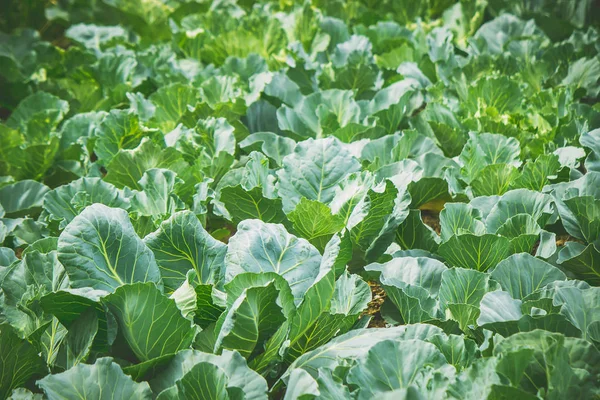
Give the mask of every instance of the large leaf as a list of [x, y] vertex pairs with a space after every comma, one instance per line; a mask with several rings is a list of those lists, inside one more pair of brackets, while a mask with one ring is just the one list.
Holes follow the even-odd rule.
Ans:
[[559, 252], [557, 261], [564, 270], [576, 277], [587, 281], [592, 284], [596, 284], [600, 283], [600, 252], [593, 243], [586, 246], [580, 243], [574, 242], [568, 242]]
[[441, 228], [441, 239], [444, 241], [448, 241], [452, 236], [467, 233], [478, 235], [484, 234], [486, 232], [484, 223], [482, 221], [479, 211], [468, 204], [462, 203], [447, 203], [439, 215]]
[[52, 319], [40, 309], [39, 298], [48, 293], [67, 287], [69, 283], [63, 266], [58, 262], [56, 251], [51, 251], [45, 255], [36, 250], [25, 253], [22, 261], [14, 265], [5, 275], [1, 286], [4, 294], [2, 304], [4, 318], [23, 335], [27, 336], [48, 322]]
[[136, 147], [140, 142], [144, 133], [139, 123], [138, 117], [123, 110], [113, 110], [110, 114], [106, 116], [96, 129], [95, 134], [97, 138], [95, 143], [94, 150], [100, 162], [106, 166], [121, 149], [130, 149]]
[[184, 208], [184, 204], [175, 193], [175, 188], [181, 181], [173, 171], [165, 169], [151, 169], [146, 171], [138, 183], [142, 190], [133, 194], [131, 201], [132, 210], [143, 216], [161, 217], [167, 215]]
[[175, 83], [160, 88], [148, 98], [155, 105], [156, 110], [153, 116], [153, 120], [158, 128], [166, 134], [173, 129], [187, 110], [188, 105], [195, 105], [199, 95], [199, 91], [193, 87], [179, 83]]
[[[92, 325], [94, 324], [92, 316], [85, 316], [91, 308], [95, 313], [97, 318], [97, 332], [95, 332], [93, 345], [95, 350], [105, 350], [114, 340], [117, 333], [117, 328], [112, 314], [106, 312], [105, 306], [101, 304], [100, 300], [110, 293], [105, 291], [88, 288], [83, 288], [79, 289], [64, 289], [52, 292], [47, 294], [40, 299], [41, 305], [45, 312], [51, 314], [56, 318], [68, 329], [75, 324], [80, 326], [73, 334], [74, 344], [79, 348], [85, 347], [85, 340], [87, 339], [80, 331], [88, 332], [91, 336], [94, 332], [89, 332], [90, 326], [82, 326], [83, 324]], [[64, 351], [68, 353], [70, 345], [68, 344]]]
[[38, 354], [37, 350], [27, 341], [18, 337], [15, 331], [9, 325], [3, 324], [0, 327], [0, 371], [0, 397], [4, 399], [8, 397], [13, 389], [25, 384], [31, 379], [42, 376], [47, 372], [45, 364]]
[[284, 210], [291, 211], [301, 198], [305, 197], [310, 200], [315, 200], [326, 203], [330, 202], [333, 198], [337, 184], [348, 174], [359, 170], [360, 164], [349, 152], [345, 150], [337, 139], [333, 138], [315, 140], [311, 139], [299, 143], [294, 150], [294, 152], [283, 159], [283, 167], [277, 172], [279, 177], [279, 194], [283, 199]]
[[332, 215], [331, 210], [328, 206], [315, 200], [309, 200], [302, 198], [299, 203], [287, 217], [292, 222], [295, 232], [301, 237], [306, 239], [321, 251], [325, 248], [325, 246], [334, 234], [340, 231], [344, 226], [344, 222], [341, 216], [337, 215]]
[[[378, 393], [409, 387], [412, 383], [418, 383], [420, 372], [428, 368], [437, 369], [447, 364], [446, 359], [438, 349], [432, 344], [417, 340], [396, 341], [392, 340], [384, 340], [371, 347], [366, 355], [359, 359], [357, 365], [350, 370], [348, 377], [348, 382], [356, 385], [360, 388], [358, 399], [371, 399]], [[402, 358], [389, 357], [390, 354], [403, 354]]]
[[410, 210], [409, 214], [403, 222], [399, 226], [396, 232], [395, 238], [395, 242], [399, 244], [403, 250], [416, 249], [420, 249], [430, 251], [437, 251], [440, 241], [439, 237], [434, 230], [427, 225], [424, 224], [420, 210]]
[[217, 366], [223, 370], [227, 376], [227, 386], [233, 388], [237, 388], [242, 391], [247, 398], [266, 399], [267, 387], [267, 383], [259, 374], [248, 368], [244, 359], [240, 354], [234, 351], [224, 350], [221, 355], [217, 355], [200, 352], [196, 350], [183, 350], [176, 354], [171, 360], [150, 382], [155, 393], [160, 393], [166, 390], [171, 390], [178, 380], [184, 377], [193, 367], [199, 363], [209, 363]]
[[226, 256], [226, 268], [225, 281], [229, 282], [237, 275], [244, 272], [274, 272], [282, 276], [288, 282], [296, 300], [299, 301], [316, 278], [319, 273], [321, 257], [317, 249], [304, 239], [300, 239], [288, 233], [282, 225], [274, 224], [267, 224], [258, 220], [246, 220], [239, 224], [237, 233], [230, 239]]
[[451, 264], [457, 267], [474, 269], [480, 271], [485, 271], [496, 266], [496, 264], [505, 258], [509, 255], [509, 241], [505, 237], [489, 234], [478, 236], [471, 234], [464, 234], [457, 236], [453, 236], [447, 241], [441, 244], [439, 248], [439, 254], [447, 260]]
[[500, 262], [492, 272], [491, 277], [499, 283], [505, 291], [509, 292], [514, 299], [523, 299], [533, 293], [543, 288], [548, 284], [556, 281], [565, 280], [566, 276], [557, 268], [545, 262], [526, 253], [520, 253], [511, 256]]
[[15, 217], [29, 214], [34, 212], [41, 207], [44, 196], [48, 193], [49, 188], [41, 183], [30, 180], [23, 180], [0, 188], [0, 205], [7, 217]]
[[[329, 297], [329, 288], [330, 272], [312, 287], [306, 295], [305, 300], [300, 306], [297, 313], [291, 322], [289, 334], [289, 347], [285, 359], [288, 363], [305, 353], [325, 343], [335, 336], [345, 332], [356, 320], [359, 314], [364, 311], [371, 299], [369, 285], [356, 276], [346, 273], [337, 280], [331, 297]], [[323, 304], [330, 307], [328, 312], [318, 313], [324, 309]], [[314, 296], [325, 295], [326, 297], [319, 299]], [[316, 306], [316, 310], [311, 308]]]
[[129, 200], [127, 194], [123, 191], [118, 189], [112, 185], [104, 182], [98, 178], [82, 178], [67, 185], [61, 186], [47, 193], [44, 199], [44, 209], [49, 212], [53, 219], [64, 220], [61, 224], [65, 225], [70, 222], [87, 206], [96, 203], [100, 203], [110, 207], [128, 209], [129, 207]]
[[296, 368], [303, 368], [313, 376], [316, 376], [319, 368], [325, 368], [334, 369], [344, 359], [355, 359], [366, 354], [375, 345], [380, 342], [387, 340], [405, 340], [416, 339], [425, 340], [437, 334], [441, 334], [441, 329], [431, 325], [409, 325], [386, 329], [361, 329], [353, 330], [330, 341], [326, 344], [310, 352], [306, 353], [294, 361], [282, 379], [286, 380], [290, 371]]
[[543, 228], [554, 211], [552, 198], [548, 195], [524, 189], [516, 189], [508, 192], [502, 196], [491, 210], [486, 219], [486, 224], [488, 233], [496, 233], [505, 222], [510, 218], [518, 214], [525, 214], [529, 215]]
[[256, 286], [245, 289], [242, 293], [225, 312], [224, 317], [218, 322], [217, 326], [220, 330], [216, 341], [215, 350], [222, 348], [239, 351], [245, 358], [249, 358], [254, 352], [257, 346], [261, 346], [277, 329], [279, 325], [285, 321], [285, 317], [281, 308], [276, 302], [279, 294], [274, 282], [272, 281], [263, 286]]
[[30, 141], [44, 142], [50, 134], [50, 131], [54, 129], [67, 113], [69, 110], [69, 103], [48, 93], [39, 91], [33, 94], [24, 99], [12, 113], [7, 121], [7, 125], [24, 133]]
[[267, 156], [275, 161], [277, 165], [281, 166], [284, 157], [292, 153], [296, 145], [295, 141], [289, 138], [281, 136], [271, 132], [255, 132], [239, 143], [241, 148], [254, 148], [257, 143], [262, 143], [260, 147], [261, 151]]
[[156, 288], [155, 284], [150, 282], [122, 286], [102, 300], [113, 314], [118, 322], [119, 330], [125, 339], [129, 347], [140, 361], [146, 361], [166, 355], [175, 353], [190, 346], [195, 335], [195, 331], [190, 321], [182, 316], [174, 301], [166, 297]]
[[479, 304], [486, 293], [495, 289], [495, 286], [487, 274], [473, 270], [458, 268], [454, 268], [448, 270], [443, 273], [439, 296], [441, 309], [445, 312], [447, 317], [452, 319], [458, 322], [461, 330], [466, 331], [474, 326], [480, 313]]
[[405, 192], [400, 193], [393, 183], [388, 180], [369, 191], [353, 212], [350, 230], [350, 234], [356, 259], [360, 260], [375, 261], [387, 249], [394, 239], [394, 233], [398, 237], [397, 229], [401, 223], [406, 222], [410, 217], [408, 208], [411, 197]]
[[191, 270], [196, 271], [197, 283], [207, 284], [220, 282], [224, 274], [224, 262], [226, 246], [212, 237], [204, 228], [198, 219], [191, 211], [180, 211], [162, 223], [159, 230], [145, 237], [144, 241], [154, 254], [166, 289], [174, 292], [185, 280], [187, 272]]
[[152, 252], [136, 234], [125, 210], [110, 208], [99, 203], [88, 207], [78, 216], [71, 221], [60, 235], [58, 243], [58, 257], [69, 275], [72, 287], [76, 288], [89, 287], [96, 289], [111, 291], [124, 284], [138, 282], [154, 282], [162, 287], [160, 272]]
[[438, 317], [437, 299], [441, 283], [442, 275], [448, 268], [438, 260], [424, 257], [397, 257], [383, 264], [372, 264], [364, 268], [368, 271], [376, 271], [380, 273], [380, 281], [384, 286], [388, 298], [398, 310], [400, 315], [405, 323], [414, 323], [427, 321]]
[[286, 217], [282, 209], [282, 203], [281, 199], [272, 199], [264, 196], [264, 190], [258, 186], [251, 189], [247, 190], [240, 185], [228, 186], [223, 188], [220, 193], [220, 200], [224, 205], [229, 213], [233, 222], [238, 223], [246, 219], [259, 219], [265, 222], [272, 223], [282, 223], [286, 222]]
[[562, 305], [561, 311], [582, 333], [583, 338], [597, 342], [600, 341], [600, 333], [598, 330], [598, 321], [600, 310], [600, 290], [595, 287], [583, 290], [576, 288], [571, 288], [565, 287], [557, 290], [557, 294], [554, 300], [554, 305]]
[[99, 359], [92, 365], [81, 364], [60, 374], [50, 375], [38, 381], [38, 385], [42, 388], [49, 399], [72, 399], [91, 398], [105, 400], [123, 399], [127, 398], [136, 399], [152, 399], [152, 393], [147, 382], [136, 383], [128, 376], [124, 374], [120, 367], [109, 357]]
[[181, 155], [178, 151], [171, 147], [162, 150], [157, 144], [145, 137], [136, 148], [130, 149], [121, 149], [107, 166], [107, 173], [104, 180], [120, 188], [127, 186], [132, 189], [141, 190], [142, 188], [139, 182], [143, 176], [145, 172], [153, 168], [161, 168], [180, 169], [180, 165], [188, 165], [183, 160]]

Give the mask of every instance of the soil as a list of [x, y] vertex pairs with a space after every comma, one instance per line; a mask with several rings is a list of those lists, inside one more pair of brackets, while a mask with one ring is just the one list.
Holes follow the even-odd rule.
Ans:
[[380, 310], [386, 296], [385, 292], [378, 282], [372, 281], [368, 281], [372, 294], [372, 301], [368, 305], [365, 315], [370, 315], [372, 318], [368, 326], [370, 328], [379, 328], [386, 327], [386, 323], [381, 315]]
[[421, 210], [421, 217], [423, 222], [431, 228], [439, 235], [441, 231], [441, 227], [439, 217], [439, 213], [434, 212], [429, 210]]

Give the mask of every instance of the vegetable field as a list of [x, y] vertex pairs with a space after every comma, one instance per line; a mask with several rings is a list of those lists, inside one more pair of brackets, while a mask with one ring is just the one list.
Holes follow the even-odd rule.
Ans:
[[470, 399], [599, 399], [600, 391], [600, 4], [593, 0], [278, 0], [6, 0], [0, 11], [0, 399], [233, 399], [335, 400]]

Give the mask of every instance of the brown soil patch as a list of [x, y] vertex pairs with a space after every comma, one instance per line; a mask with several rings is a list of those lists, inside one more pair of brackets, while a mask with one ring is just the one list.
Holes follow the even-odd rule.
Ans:
[[421, 213], [421, 217], [424, 223], [434, 230], [438, 235], [439, 235], [441, 231], [441, 227], [439, 217], [439, 213], [436, 213], [432, 211], [426, 210], [422, 210]]
[[565, 235], [557, 235], [556, 239], [556, 243], [557, 247], [564, 246], [566, 242], [571, 241], [577, 241], [577, 239], [576, 239], [571, 236], [567, 234], [563, 234]]
[[363, 313], [372, 317], [372, 318], [368, 326], [370, 328], [379, 328], [386, 327], [386, 324], [380, 312], [381, 307], [386, 297], [386, 293], [385, 292], [378, 282], [372, 281], [368, 281], [368, 284], [371, 290], [372, 294], [372, 301], [368, 305], [367, 310]]

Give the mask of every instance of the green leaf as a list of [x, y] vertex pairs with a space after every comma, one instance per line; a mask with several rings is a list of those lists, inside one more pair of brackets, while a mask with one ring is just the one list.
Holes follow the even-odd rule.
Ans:
[[226, 266], [225, 282], [229, 282], [237, 275], [244, 272], [274, 272], [283, 277], [289, 284], [295, 299], [299, 301], [314, 281], [319, 273], [320, 268], [321, 256], [317, 249], [304, 239], [300, 239], [288, 233], [282, 225], [276, 224], [268, 224], [258, 220], [244, 220], [238, 226], [237, 232], [229, 241], [225, 262]]
[[561, 166], [558, 156], [553, 154], [542, 154], [534, 161], [528, 161], [524, 166], [520, 177], [515, 180], [512, 187], [520, 187], [536, 191], [541, 191], [549, 182], [550, 177], [555, 176], [560, 168]]
[[8, 399], [11, 400], [44, 400], [44, 396], [41, 394], [37, 393], [33, 393], [27, 389], [23, 388], [17, 388], [19, 389], [14, 389], [12, 393]]
[[297, 400], [316, 397], [320, 395], [320, 393], [317, 382], [309, 373], [302, 369], [295, 369], [291, 371], [285, 394], [283, 400]]
[[600, 91], [600, 86], [597, 77], [600, 73], [600, 61], [594, 57], [589, 58], [581, 58], [572, 63], [570, 63], [568, 73], [561, 83], [563, 85], [571, 86], [575, 88], [584, 88], [589, 97], [596, 97]]
[[277, 330], [279, 325], [285, 321], [285, 317], [280, 306], [276, 304], [279, 293], [273, 280], [265, 285], [250, 287], [244, 290], [241, 294], [225, 312], [223, 318], [216, 324], [219, 331], [214, 351], [224, 348], [239, 351], [242, 356], [249, 358]]
[[49, 188], [43, 184], [32, 180], [23, 180], [0, 188], [0, 205], [3, 209], [6, 217], [17, 217], [33, 214], [41, 207], [45, 195], [49, 192]]
[[420, 210], [410, 210], [409, 214], [405, 220], [400, 225], [396, 232], [395, 241], [397, 243], [405, 250], [414, 249], [421, 249], [429, 251], [436, 251], [438, 248], [440, 240], [435, 231], [423, 223]]
[[54, 317], [50, 322], [42, 326], [28, 336], [28, 340], [39, 350], [46, 364], [50, 367], [55, 366], [56, 364], [58, 353], [62, 345], [64, 339], [67, 333], [67, 329]]
[[365, 267], [365, 271], [380, 271], [380, 280], [385, 290], [387, 297], [398, 310], [403, 322], [408, 323], [424, 322], [439, 317], [438, 312], [437, 299], [441, 282], [442, 273], [448, 269], [443, 263], [434, 259], [423, 257], [397, 257], [383, 264], [372, 264]]
[[334, 234], [340, 231], [344, 226], [344, 222], [340, 215], [332, 215], [331, 210], [328, 206], [318, 201], [302, 198], [292, 212], [287, 215], [288, 219], [292, 222], [295, 233], [299, 236], [306, 239], [320, 251], [323, 251], [326, 245]]
[[174, 301], [163, 295], [156, 287], [154, 283], [147, 282], [122, 286], [116, 289], [114, 293], [104, 297], [102, 301], [114, 315], [118, 323], [119, 329], [129, 347], [140, 361], [145, 361], [165, 355], [175, 353], [180, 350], [190, 347], [195, 335], [195, 330], [190, 321], [182, 316]]
[[523, 95], [518, 83], [504, 76], [498, 77], [485, 77], [480, 79], [470, 86], [468, 90], [468, 97], [465, 105], [472, 114], [482, 111], [489, 114], [491, 112], [501, 114], [508, 114], [517, 111], [520, 107], [523, 100]]
[[598, 246], [600, 246], [600, 199], [596, 199], [591, 196], [581, 196], [579, 197], [575, 197], [564, 200], [565, 205], [567, 206], [574, 216], [579, 226], [579, 228], [585, 240], [589, 243], [593, 243]]
[[112, 185], [104, 182], [99, 178], [82, 178], [52, 190], [45, 195], [43, 204], [45, 209], [50, 215], [52, 219], [61, 221], [61, 225], [65, 226], [70, 222], [86, 207], [95, 203], [100, 203], [109, 207], [127, 209], [129, 208], [129, 197], [126, 192], [118, 189]]
[[499, 229], [508, 219], [517, 214], [528, 214], [543, 228], [554, 211], [552, 198], [548, 195], [523, 189], [517, 189], [508, 192], [502, 196], [491, 210], [486, 219], [487, 233], [496, 233]]
[[206, 285], [199, 285], [195, 287], [196, 301], [196, 308], [194, 317], [194, 321], [203, 328], [218, 320], [219, 316], [223, 313], [224, 309], [216, 300], [216, 296], [212, 296], [215, 290], [212, 286]]
[[597, 322], [600, 316], [600, 289], [596, 287], [585, 289], [564, 287], [557, 290], [556, 295], [553, 301], [553, 305], [562, 305], [561, 314], [565, 315], [582, 333], [582, 338], [596, 342], [600, 341], [600, 335], [597, 328]]
[[595, 129], [588, 132], [583, 133], [579, 139], [580, 144], [586, 147], [591, 150], [591, 154], [589, 154], [585, 161], [585, 166], [587, 171], [591, 171], [600, 172], [600, 129]]
[[330, 313], [334, 314], [353, 315], [358, 315], [366, 308], [371, 299], [370, 286], [357, 275], [346, 272], [337, 279], [331, 303]]
[[101, 53], [104, 47], [121, 42], [126, 43], [129, 41], [129, 35], [126, 30], [119, 26], [101, 26], [90, 24], [77, 24], [72, 26], [65, 32], [65, 36], [79, 43], [88, 49]]
[[[571, 359], [571, 351], [578, 347], [582, 346], [581, 342], [586, 343], [581, 339], [571, 338], [567, 339], [563, 335], [540, 330], [525, 333], [518, 333], [507, 338], [494, 348], [494, 354], [507, 358], [518, 357], [511, 365], [516, 365], [523, 374], [520, 378], [519, 386], [528, 392], [537, 392], [541, 387], [557, 397], [574, 395], [586, 397], [595, 391], [593, 383], [595, 379], [591, 374], [580, 374], [576, 372], [577, 359]], [[529, 355], [526, 359], [522, 351], [529, 348]], [[593, 357], [597, 357], [597, 351], [592, 351], [588, 354]]]
[[489, 234], [479, 236], [468, 234], [464, 234], [459, 236], [454, 236], [440, 245], [438, 253], [443, 257], [451, 264], [457, 267], [471, 269], [484, 272], [491, 268], [495, 267], [498, 263], [509, 255], [509, 241], [505, 237]]
[[480, 307], [480, 315], [477, 321], [477, 325], [482, 326], [489, 324], [508, 321], [517, 321], [523, 316], [521, 309], [522, 302], [511, 297], [509, 293], [502, 291], [487, 292], [481, 300]]
[[520, 152], [519, 142], [514, 138], [509, 138], [499, 134], [484, 133], [478, 134], [470, 131], [468, 140], [459, 156], [459, 160], [463, 169], [463, 174], [468, 182], [476, 178], [477, 174], [487, 165], [498, 164], [504, 164], [518, 167], [520, 164], [519, 158]]
[[473, 270], [458, 268], [455, 268], [446, 270], [442, 275], [442, 279], [439, 296], [441, 309], [446, 313], [447, 318], [452, 319], [458, 322], [461, 329], [465, 332], [472, 326], [476, 325], [476, 321], [480, 313], [479, 306], [482, 299], [486, 293], [494, 289], [494, 285], [491, 283], [487, 274]]
[[[169, 393], [169, 396], [173, 395], [175, 398], [198, 399], [228, 399], [229, 397], [227, 388], [228, 380], [226, 373], [217, 365], [207, 362], [201, 362], [197, 364], [178, 381], [176, 383], [177, 391], [177, 395]], [[166, 395], [161, 395], [157, 399], [170, 398]]]
[[173, 148], [162, 149], [156, 144], [145, 137], [135, 149], [122, 149], [115, 155], [110, 163], [106, 166], [107, 174], [104, 178], [105, 181], [111, 183], [120, 188], [127, 187], [137, 190], [143, 189], [139, 183], [145, 172], [154, 168], [166, 168], [176, 170], [180, 170], [182, 166], [187, 166], [179, 152]]
[[347, 41], [337, 45], [330, 57], [331, 61], [330, 69], [319, 77], [320, 85], [329, 88], [335, 88], [351, 90], [357, 93], [362, 93], [374, 88], [379, 71], [375, 64], [372, 54], [372, 45], [367, 37], [356, 35], [352, 35]]
[[280, 350], [286, 340], [289, 340], [289, 350], [285, 356], [290, 362], [308, 349], [317, 346], [322, 338], [326, 340], [335, 334], [335, 326], [328, 334], [315, 337], [309, 334], [318, 330], [319, 318], [329, 306], [335, 287], [335, 281], [336, 263], [342, 254], [341, 244], [339, 236], [335, 235], [326, 247], [321, 264], [321, 272], [312, 285], [307, 291], [293, 316], [289, 319], [289, 323], [283, 324], [267, 343], [263, 354], [254, 361], [253, 366], [257, 371], [263, 371], [270, 367], [273, 361], [281, 358]]
[[443, 153], [432, 139], [419, 133], [417, 130], [405, 130], [392, 150], [392, 156], [394, 160], [402, 160], [406, 158], [410, 158], [415, 159], [426, 154], [431, 153], [437, 154], [443, 157]]
[[57, 357], [57, 364], [66, 370], [86, 361], [90, 353], [95, 338], [98, 332], [99, 320], [95, 309], [89, 308], [83, 313], [71, 324], [69, 329], [61, 344]]
[[292, 103], [294, 108], [290, 108], [285, 104], [277, 110], [277, 116], [278, 124], [280, 129], [295, 134], [295, 137], [308, 138], [320, 138], [326, 136], [323, 132], [333, 132], [351, 123], [359, 123], [360, 108], [353, 97], [353, 93], [348, 90], [331, 89], [313, 93], [305, 97], [301, 97], [298, 101]]
[[176, 354], [168, 364], [159, 372], [154, 376], [150, 382], [152, 388], [155, 393], [161, 393], [167, 390], [172, 390], [173, 386], [180, 380], [199, 363], [210, 363], [220, 368], [227, 376], [227, 382], [228, 388], [238, 389], [242, 391], [244, 398], [253, 399], [266, 400], [268, 387], [264, 378], [247, 366], [244, 358], [238, 353], [234, 351], [224, 350], [221, 355], [217, 355], [200, 352], [196, 350], [183, 350]]
[[445, 124], [432, 121], [428, 121], [429, 124], [445, 155], [449, 157], [454, 157], [460, 154], [462, 149], [466, 142], [466, 133], [461, 129], [457, 127], [453, 127]]
[[113, 110], [107, 115], [97, 127], [94, 134], [96, 138], [94, 147], [94, 151], [98, 158], [98, 162], [106, 167], [121, 149], [128, 149], [135, 148], [140, 142], [145, 133], [139, 123], [138, 117], [123, 110]]
[[345, 150], [337, 139], [331, 138], [314, 140], [310, 139], [298, 144], [293, 153], [283, 158], [283, 168], [277, 171], [279, 179], [279, 194], [283, 201], [284, 211], [291, 211], [300, 201], [301, 197], [326, 203], [333, 199], [337, 184], [348, 174], [359, 170], [361, 164], [349, 152]]
[[475, 209], [471, 205], [463, 203], [446, 203], [444, 208], [440, 213], [439, 217], [441, 229], [441, 239], [444, 241], [448, 241], [452, 236], [456, 236], [468, 233], [476, 235], [483, 235], [486, 231], [485, 226], [481, 218], [479, 210]]
[[509, 293], [514, 299], [523, 299], [533, 293], [543, 288], [547, 285], [553, 282], [566, 280], [566, 276], [557, 268], [541, 260], [526, 253], [519, 253], [511, 256], [501, 261], [491, 273], [491, 277], [500, 284], [503, 289]]
[[258, 219], [268, 223], [286, 223], [287, 219], [282, 209], [283, 205], [281, 199], [274, 199], [263, 196], [264, 190], [258, 186], [248, 190], [244, 189], [241, 184], [234, 186], [227, 186], [221, 189], [219, 199], [224, 204], [234, 223], [238, 224], [245, 219]]
[[435, 345], [445, 357], [449, 364], [452, 364], [459, 371], [463, 370], [471, 366], [473, 362], [477, 360], [477, 346], [476, 342], [459, 335], [449, 334], [448, 336], [444, 335], [436, 335], [426, 341]]
[[453, 199], [449, 192], [447, 181], [441, 178], [435, 177], [422, 177], [420, 180], [411, 182], [409, 183], [408, 188], [412, 200], [410, 206], [413, 209], [417, 209], [430, 203], [436, 202], [444, 203]]
[[[408, 340], [404, 341], [384, 340], [371, 347], [366, 355], [359, 359], [357, 365], [351, 368], [347, 379], [349, 383], [357, 385], [360, 389], [357, 399], [371, 399], [381, 393], [397, 389], [406, 388], [419, 379], [419, 373], [428, 368], [439, 369], [447, 363], [445, 358], [434, 345], [418, 340]], [[389, 357], [390, 354], [405, 354], [402, 361]]]
[[22, 146], [8, 147], [4, 149], [0, 163], [0, 170], [4, 174], [9, 174], [18, 179], [33, 179], [40, 180], [52, 166], [56, 155], [59, 149], [59, 141], [57, 137], [51, 137], [47, 143]]
[[[135, 399], [152, 399], [152, 393], [147, 382], [137, 383], [124, 373], [111, 357], [99, 358], [93, 365], [80, 364], [62, 373], [47, 376], [37, 382], [50, 400], [92, 398], [102, 400], [122, 399], [126, 398]], [[108, 386], [112, 390], [106, 390]]]
[[25, 98], [11, 114], [6, 122], [9, 127], [21, 131], [30, 143], [44, 143], [49, 139], [50, 133], [59, 123], [69, 111], [69, 103], [61, 99], [43, 91], [39, 91]]
[[182, 182], [173, 171], [165, 169], [150, 169], [144, 173], [139, 182], [142, 190], [138, 192], [135, 192], [131, 200], [131, 206], [132, 210], [142, 216], [162, 217], [173, 213], [184, 208], [184, 204], [174, 192], [176, 186]]
[[415, 339], [426, 340], [431, 337], [442, 332], [441, 329], [429, 324], [417, 324], [396, 327], [385, 329], [360, 329], [352, 330], [345, 334], [333, 339], [322, 346], [301, 356], [292, 363], [287, 372], [280, 378], [285, 381], [288, 377], [290, 372], [295, 368], [301, 368], [309, 372], [313, 377], [317, 375], [319, 368], [327, 368], [333, 370], [345, 359], [355, 359], [360, 357], [366, 355], [371, 348], [378, 343], [387, 340], [406, 340]]
[[[105, 351], [113, 342], [117, 333], [113, 315], [107, 313], [105, 307], [100, 303], [100, 299], [108, 294], [108, 292], [86, 288], [80, 289], [64, 289], [46, 294], [39, 300], [44, 311], [52, 315], [56, 318], [68, 329], [79, 320], [79, 317], [87, 313], [89, 309], [93, 309], [98, 319], [97, 326], [97, 332], [94, 338], [93, 349], [98, 350]], [[85, 340], [85, 335], [81, 335], [74, 333], [73, 335], [78, 348], [82, 348], [80, 340]], [[90, 315], [82, 320], [93, 319]], [[86, 325], [83, 330], [90, 328]]]
[[275, 161], [278, 166], [282, 165], [283, 158], [293, 152], [296, 145], [295, 141], [289, 138], [270, 132], [256, 132], [249, 136], [240, 143], [240, 147], [245, 149], [249, 148], [253, 149], [259, 143], [261, 143], [260, 149], [266, 156]]
[[482, 196], [503, 195], [508, 190], [510, 186], [518, 177], [518, 171], [514, 166], [505, 164], [493, 164], [485, 166], [481, 171], [479, 171], [471, 183], [472, 188], [475, 196]]
[[58, 246], [58, 259], [64, 265], [69, 277], [72, 287], [77, 288], [90, 287], [96, 289], [111, 291], [124, 284], [138, 282], [154, 282], [162, 288], [160, 272], [152, 252], [136, 234], [125, 210], [110, 208], [98, 203], [88, 207], [78, 216], [71, 221], [59, 237]]
[[191, 86], [180, 83], [174, 83], [172, 84], [160, 87], [157, 91], [150, 95], [149, 100], [155, 105], [156, 109], [153, 118], [154, 125], [166, 134], [175, 128], [181, 118], [188, 109], [188, 106], [194, 106], [199, 98], [199, 91]]
[[1, 285], [4, 294], [2, 304], [4, 317], [21, 335], [28, 336], [50, 321], [51, 317], [45, 314], [40, 308], [39, 300], [44, 294], [69, 286], [63, 266], [58, 262], [56, 251], [52, 251], [46, 255], [36, 251], [25, 253], [22, 261], [11, 268], [6, 272]]
[[565, 246], [559, 251], [557, 262], [563, 269], [578, 278], [586, 281], [591, 284], [596, 285], [600, 283], [600, 252], [593, 243], [586, 246], [576, 242], [567, 242]]
[[47, 372], [46, 366], [42, 359], [38, 356], [38, 351], [27, 341], [18, 337], [15, 331], [8, 324], [1, 324], [0, 327], [0, 359], [0, 369], [2, 372], [0, 375], [0, 397], [4, 399], [8, 397], [13, 389], [25, 384], [31, 379], [41, 376]]
[[[356, 276], [345, 272], [337, 281], [332, 296], [329, 281], [333, 275], [330, 271], [306, 293], [305, 300], [300, 306], [296, 315], [290, 324], [289, 339], [289, 347], [285, 356], [286, 362], [291, 362], [303, 354], [325, 344], [335, 336], [345, 332], [355, 323], [360, 313], [364, 311], [371, 300], [370, 288], [366, 282]], [[328, 312], [321, 312], [326, 306], [330, 306]], [[325, 295], [325, 298], [314, 298], [316, 297]]]
[[144, 238], [144, 242], [152, 251], [158, 264], [166, 291], [174, 291], [184, 282], [187, 272], [191, 270], [196, 271], [197, 281], [193, 282], [204, 284], [210, 283], [214, 284], [221, 281], [224, 273], [224, 261], [226, 249], [226, 245], [214, 239], [204, 228], [198, 219], [192, 212], [182, 211], [175, 214], [161, 224], [160, 229]]
[[406, 118], [418, 109], [423, 104], [423, 95], [417, 90], [418, 84], [415, 80], [409, 78], [394, 83], [378, 91], [368, 105], [368, 113], [378, 119], [378, 126], [382, 126], [389, 135], [396, 132]]

